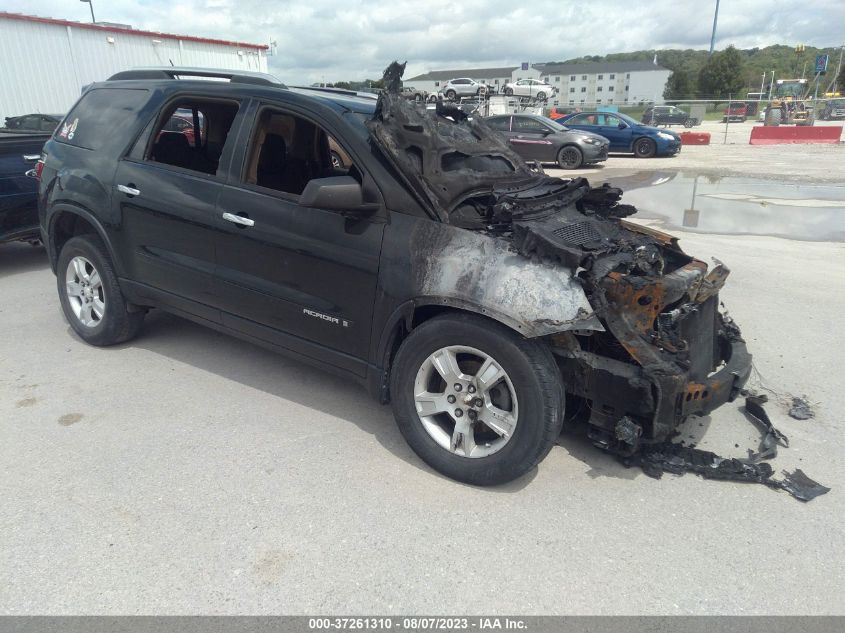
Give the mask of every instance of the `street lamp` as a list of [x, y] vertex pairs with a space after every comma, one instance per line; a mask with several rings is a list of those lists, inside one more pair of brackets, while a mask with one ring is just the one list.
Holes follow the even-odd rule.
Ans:
[[92, 0], [79, 0], [84, 3], [88, 3], [90, 8], [92, 23], [96, 23], [96, 20], [94, 14], [93, 8], [93, 4]]

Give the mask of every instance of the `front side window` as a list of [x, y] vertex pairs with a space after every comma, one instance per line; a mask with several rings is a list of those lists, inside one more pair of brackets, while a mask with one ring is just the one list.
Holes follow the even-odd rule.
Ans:
[[309, 180], [341, 175], [349, 175], [361, 182], [362, 178], [347, 151], [321, 127], [307, 119], [271, 108], [266, 108], [261, 113], [250, 143], [243, 180], [248, 184], [299, 197]]
[[217, 173], [221, 156], [239, 107], [238, 103], [200, 99], [196, 100], [186, 99], [170, 105], [165, 111], [154, 131], [153, 140], [145, 156], [145, 160], [210, 175]]

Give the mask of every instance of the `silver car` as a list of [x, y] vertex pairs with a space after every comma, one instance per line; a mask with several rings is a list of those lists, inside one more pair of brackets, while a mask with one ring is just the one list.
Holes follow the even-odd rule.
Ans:
[[533, 79], [520, 79], [515, 82], [508, 83], [504, 86], [503, 93], [509, 96], [528, 97], [534, 97], [542, 101], [547, 99], [554, 94], [555, 90], [551, 85], [539, 80]]
[[442, 86], [440, 92], [448, 99], [454, 99], [462, 97], [480, 95], [488, 92], [488, 87], [484, 84], [476, 81], [470, 78], [456, 78], [448, 81]]

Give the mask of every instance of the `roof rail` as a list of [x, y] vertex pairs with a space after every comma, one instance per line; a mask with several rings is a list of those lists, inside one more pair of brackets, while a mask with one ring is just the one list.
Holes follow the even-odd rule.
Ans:
[[170, 66], [172, 67], [142, 67], [120, 72], [109, 77], [108, 81], [125, 80], [150, 80], [201, 77], [227, 79], [232, 83], [242, 83], [273, 86], [280, 88], [288, 87], [272, 74], [258, 72], [237, 70], [184, 67]]
[[303, 90], [325, 92], [335, 94], [353, 96], [376, 99], [378, 98], [378, 94], [365, 91], [358, 91], [350, 89], [319, 86], [290, 86], [298, 90]]

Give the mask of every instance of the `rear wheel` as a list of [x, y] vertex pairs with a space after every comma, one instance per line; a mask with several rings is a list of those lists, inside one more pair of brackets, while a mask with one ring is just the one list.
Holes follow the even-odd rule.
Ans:
[[565, 146], [558, 151], [557, 162], [560, 168], [570, 170], [579, 168], [583, 162], [583, 155], [580, 149], [574, 146]]
[[639, 158], [648, 158], [653, 157], [656, 153], [656, 144], [651, 139], [645, 138], [641, 138], [636, 141], [633, 148], [635, 156]]
[[542, 92], [538, 92], [536, 96], [538, 100], [542, 101], [546, 100], [546, 93], [541, 91]]
[[57, 266], [57, 283], [60, 300], [64, 314], [73, 330], [85, 341], [95, 346], [106, 346], [124, 342], [134, 337], [140, 328], [144, 315], [141, 311], [131, 310], [122, 293], [107, 251], [102, 241], [96, 235], [81, 235], [69, 239], [61, 250]]
[[449, 89], [445, 94], [446, 97], [451, 100], [455, 100], [456, 94], [455, 90]]
[[691, 128], [695, 125], [695, 120], [693, 119], [687, 119], [683, 124], [685, 128]]
[[391, 373], [391, 395], [394, 413], [401, 432], [413, 450], [434, 469], [457, 480], [476, 485], [495, 485], [510, 481], [529, 471], [546, 456], [560, 432], [563, 418], [563, 390], [558, 369], [548, 348], [540, 342], [525, 339], [501, 325], [473, 315], [449, 314], [425, 322], [411, 333], [399, 349]]

